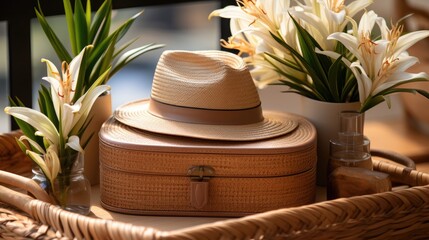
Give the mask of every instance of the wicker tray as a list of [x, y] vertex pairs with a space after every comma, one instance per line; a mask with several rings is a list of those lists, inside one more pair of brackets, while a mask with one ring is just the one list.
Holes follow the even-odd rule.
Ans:
[[[409, 188], [377, 194], [327, 201], [299, 207], [281, 209], [239, 218], [220, 221], [172, 231], [161, 231], [156, 229], [138, 226], [127, 223], [84, 216], [65, 211], [55, 206], [11, 189], [0, 185], [0, 217], [0, 239], [48, 239], [61, 238], [94, 239], [268, 239], [403, 239], [427, 239], [429, 235], [429, 184], [429, 175], [412, 169], [412, 165], [406, 167], [380, 160], [374, 158], [374, 166], [375, 170], [389, 173], [393, 180], [410, 186]], [[6, 182], [36, 193], [37, 189], [27, 184], [30, 180], [16, 175], [0, 174], [0, 182]], [[381, 153], [385, 157], [403, 160], [403, 156]], [[6, 139], [10, 139], [12, 135], [0, 135], [0, 145]], [[4, 149], [6, 145], [1, 145], [0, 149]], [[0, 159], [5, 160], [3, 154]]]

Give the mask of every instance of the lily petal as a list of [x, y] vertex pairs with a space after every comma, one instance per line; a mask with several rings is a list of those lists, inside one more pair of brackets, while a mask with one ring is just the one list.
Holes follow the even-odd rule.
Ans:
[[36, 149], [40, 154], [45, 154], [45, 150], [36, 142], [28, 137], [24, 135], [22, 135], [19, 139], [19, 141], [23, 142], [21, 141], [25, 140], [28, 141], [30, 145]]
[[392, 74], [389, 81], [382, 84], [376, 88], [374, 89], [373, 94], [377, 94], [382, 91], [390, 88], [394, 86], [398, 86], [417, 79], [424, 79], [428, 80], [429, 79], [429, 75], [427, 73], [421, 72], [416, 74], [414, 73], [402, 72], [399, 72]]
[[66, 147], [67, 146], [79, 152], [84, 153], [84, 149], [82, 148], [80, 144], [80, 140], [78, 136], [74, 135], [68, 138], [68, 142], [66, 143]]
[[47, 166], [44, 160], [41, 155], [35, 152], [28, 150], [27, 150], [26, 154], [38, 165], [44, 174], [47, 179], [52, 183], [53, 180], [51, 172]]
[[[76, 86], [78, 79], [80, 67], [83, 58], [84, 52], [93, 47], [91, 46], [93, 45], [89, 45], [84, 48], [81, 51], [76, 57], [74, 57], [70, 63], [69, 67], [69, 71], [72, 78], [72, 84], [71, 86], [73, 90], [77, 87]], [[73, 91], [70, 98], [73, 99], [74, 92], [73, 94]]]
[[56, 179], [57, 176], [60, 171], [61, 173], [61, 164], [58, 155], [55, 150], [55, 148], [53, 145], [47, 149], [47, 153], [45, 155], [44, 160], [48, 170], [50, 171], [50, 173], [52, 180]]
[[59, 134], [54, 124], [50, 120], [49, 118], [40, 112], [36, 111], [36, 110], [24, 107], [7, 107], [4, 109], [5, 113], [6, 113], [24, 121], [31, 125], [38, 130], [55, 145], [58, 145], [59, 138]]
[[412, 46], [419, 41], [427, 37], [429, 37], [429, 30], [420, 30], [422, 31], [417, 31], [408, 33], [400, 37], [399, 38], [396, 47], [394, 55], [398, 54], [406, 50]]
[[96, 87], [88, 90], [88, 92], [86, 93], [77, 100], [75, 104], [81, 104], [81, 108], [80, 108], [79, 112], [75, 113], [75, 123], [71, 133], [74, 134], [82, 127], [87, 119], [87, 118], [92, 107], [92, 106], [98, 97], [105, 92], [110, 90], [110, 86], [108, 85], [100, 85]]

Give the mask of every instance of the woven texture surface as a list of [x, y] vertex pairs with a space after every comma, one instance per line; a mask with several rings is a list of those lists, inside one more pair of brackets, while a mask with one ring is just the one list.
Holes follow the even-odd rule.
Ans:
[[[0, 239], [71, 239], [136, 240], [173, 239], [177, 240], [202, 239], [212, 240], [219, 239], [345, 239], [428, 239], [429, 233], [429, 175], [408, 168], [390, 164], [383, 161], [374, 160], [374, 170], [386, 172], [393, 178], [414, 187], [396, 191], [327, 201], [299, 207], [279, 209], [245, 217], [196, 226], [169, 232], [160, 231], [151, 228], [134, 226], [126, 223], [83, 216], [62, 210], [55, 206], [29, 197], [19, 192], [13, 191], [0, 185], [0, 201], [4, 203], [0, 207]], [[10, 144], [0, 146], [14, 146], [15, 140], [9, 136], [0, 135], [0, 143], [4, 143], [4, 139], [10, 139]]]
[[[159, 101], [170, 104], [175, 105], [199, 108], [218, 109], [244, 109], [253, 107], [260, 104], [260, 100], [251, 76], [243, 60], [235, 54], [219, 51], [164, 51], [159, 60], [155, 71], [152, 89], [151, 97]], [[218, 96], [228, 96], [228, 98], [222, 98]]]
[[[253, 215], [241, 218], [222, 221], [169, 232], [165, 232], [150, 228], [139, 227], [124, 223], [109, 220], [97, 219], [67, 212], [55, 206], [36, 200], [29, 201], [23, 209], [30, 215], [31, 219], [21, 218], [22, 212], [11, 208], [0, 208], [1, 221], [6, 222], [12, 225], [2, 227], [1, 234], [5, 234], [12, 239], [19, 239], [24, 232], [39, 231], [39, 239], [48, 239], [54, 232], [58, 237], [63, 236], [73, 239], [115, 239], [119, 240], [146, 239], [175, 239], [179, 240], [192, 239], [299, 239], [426, 239], [429, 235], [429, 186], [424, 186], [391, 192], [336, 200], [298, 207], [281, 209]], [[36, 239], [25, 234], [28, 239]]]
[[[172, 138], [167, 135], [159, 135], [134, 129], [111, 119], [103, 125], [100, 135], [100, 183], [101, 199], [103, 206], [111, 210], [128, 213], [141, 214], [149, 213], [161, 215], [237, 216], [247, 215], [285, 207], [293, 207], [314, 202], [316, 193], [315, 175], [316, 153], [315, 131], [312, 125], [301, 117], [289, 115], [295, 121], [299, 123], [299, 127], [288, 135], [263, 141], [239, 142], [212, 141], [186, 138]], [[185, 174], [191, 166], [211, 166], [215, 171], [214, 177], [209, 179], [208, 204], [201, 209], [197, 209], [191, 205], [191, 178]]]
[[148, 111], [149, 103], [148, 99], [143, 99], [124, 104], [114, 111], [114, 117], [119, 121], [125, 124], [133, 127], [147, 130], [158, 133], [182, 136], [187, 136], [215, 140], [221, 140], [244, 141], [261, 139], [283, 135], [295, 130], [298, 124], [283, 114], [276, 114], [271, 112], [265, 111], [263, 120], [257, 123], [242, 125], [219, 125], [197, 124], [167, 120], [155, 116]]

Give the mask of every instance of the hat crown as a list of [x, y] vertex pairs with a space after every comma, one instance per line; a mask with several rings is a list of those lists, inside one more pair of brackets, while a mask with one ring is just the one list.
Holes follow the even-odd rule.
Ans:
[[230, 110], [228, 109], [245, 109], [254, 107], [260, 105], [260, 99], [254, 83], [249, 71], [242, 58], [232, 53], [214, 50], [212, 51], [164, 51], [160, 58], [156, 68], [152, 87], [151, 98], [157, 101], [168, 104], [193, 108]]

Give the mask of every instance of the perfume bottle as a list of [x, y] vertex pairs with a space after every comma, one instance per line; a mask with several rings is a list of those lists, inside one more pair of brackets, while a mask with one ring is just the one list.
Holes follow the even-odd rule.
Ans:
[[339, 180], [333, 181], [332, 177], [333, 177], [332, 173], [338, 168], [342, 166], [347, 167], [354, 167], [363, 168], [371, 171], [373, 168], [370, 150], [370, 140], [363, 134], [364, 118], [364, 114], [356, 111], [344, 111], [340, 113], [340, 130], [336, 139], [330, 139], [330, 158], [328, 164], [328, 172], [327, 198], [330, 199], [336, 198], [335, 193], [333, 190], [336, 187], [331, 184]]

